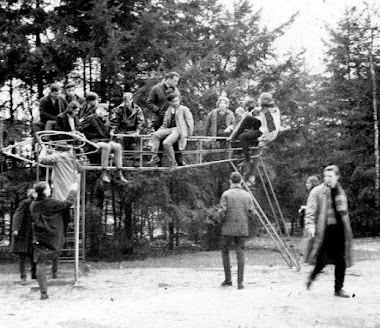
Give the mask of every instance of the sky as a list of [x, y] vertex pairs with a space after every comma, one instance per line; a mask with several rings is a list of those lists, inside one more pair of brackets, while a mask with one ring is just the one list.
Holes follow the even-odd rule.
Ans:
[[[299, 52], [303, 47], [307, 50], [305, 56], [307, 65], [312, 72], [319, 73], [323, 72], [324, 67], [323, 62], [323, 39], [328, 40], [328, 35], [325, 26], [327, 24], [332, 27], [336, 26], [337, 21], [342, 18], [346, 6], [350, 7], [361, 4], [364, 0], [249, 0], [255, 9], [262, 8], [262, 23], [271, 30], [285, 22], [295, 13], [299, 10], [299, 14], [292, 26], [288, 29], [284, 35], [276, 41], [275, 46], [278, 54], [283, 54], [289, 51]], [[233, 0], [220, 0], [228, 8], [232, 8]], [[371, 2], [380, 2], [380, 0], [368, 0]]]

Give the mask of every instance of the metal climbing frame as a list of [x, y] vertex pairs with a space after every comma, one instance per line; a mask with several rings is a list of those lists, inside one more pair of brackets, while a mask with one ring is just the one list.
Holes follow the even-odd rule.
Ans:
[[[285, 238], [290, 239], [285, 221], [267, 171], [261, 157], [263, 149], [259, 147], [259, 153], [255, 156], [258, 161], [257, 170], [275, 221], [279, 230], [274, 226], [252, 193], [245, 181], [243, 181], [243, 186], [252, 196], [259, 219], [289, 267], [295, 266], [299, 271], [300, 267], [297, 258], [290, 246], [286, 245]], [[181, 152], [192, 160], [185, 166], [177, 166], [174, 170], [181, 170], [208, 166], [223, 163], [230, 163], [234, 170], [238, 172], [235, 162], [241, 161], [240, 148], [233, 147], [233, 143], [226, 137], [193, 136], [188, 138], [188, 148]], [[75, 283], [79, 276], [79, 260], [85, 261], [85, 207], [86, 171], [91, 170], [101, 170], [102, 166], [85, 164], [81, 176], [81, 185], [74, 212], [74, 224], [75, 246], [74, 254], [75, 270]], [[113, 138], [134, 138], [138, 140], [134, 149], [124, 150], [124, 156], [132, 156], [135, 160], [134, 165], [124, 166], [122, 170], [134, 171], [173, 170], [168, 167], [146, 167], [147, 158], [152, 154], [150, 150], [153, 135], [141, 135], [115, 134]], [[54, 147], [57, 142], [55, 136], [60, 135], [65, 135], [64, 141], [69, 142], [70, 148], [81, 149], [81, 157], [98, 151], [98, 146], [85, 138], [82, 134], [56, 131], [41, 131], [36, 133], [38, 144], [43, 144]], [[4, 154], [37, 166], [38, 172], [41, 165], [35, 160], [26, 158], [12, 148], [34, 143], [31, 138], [29, 140], [1, 149]], [[86, 153], [83, 148], [90, 149]], [[113, 170], [114, 166], [106, 168]], [[282, 226], [286, 236], [282, 232]]]

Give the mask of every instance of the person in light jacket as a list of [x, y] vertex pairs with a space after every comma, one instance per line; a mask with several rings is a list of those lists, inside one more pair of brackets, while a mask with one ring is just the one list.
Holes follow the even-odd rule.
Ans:
[[186, 148], [187, 140], [187, 136], [192, 136], [194, 128], [194, 122], [192, 114], [189, 108], [180, 104], [180, 98], [176, 95], [171, 95], [168, 97], [169, 107], [165, 114], [164, 120], [162, 126], [154, 133], [152, 149], [153, 154], [151, 159], [147, 164], [151, 166], [158, 164], [160, 161], [158, 154], [160, 142], [163, 140], [163, 148], [169, 162], [169, 167], [176, 167], [178, 164], [175, 158], [173, 144], [178, 141], [179, 148], [180, 152]]
[[348, 211], [347, 196], [338, 181], [340, 176], [338, 166], [332, 165], [324, 168], [324, 183], [312, 189], [307, 202], [305, 220], [305, 231], [312, 237], [314, 242], [309, 246], [311, 249], [305, 252], [305, 262], [316, 265], [308, 278], [306, 285], [307, 289], [309, 289], [319, 273], [322, 271], [326, 264], [335, 264], [335, 276], [334, 295], [338, 297], [348, 298], [350, 297], [343, 289], [346, 268], [352, 266], [352, 233]]

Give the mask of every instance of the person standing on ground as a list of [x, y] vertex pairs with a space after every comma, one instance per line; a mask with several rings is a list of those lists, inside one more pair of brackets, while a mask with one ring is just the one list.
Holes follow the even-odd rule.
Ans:
[[[55, 152], [48, 154], [46, 147], [43, 146], [39, 155], [38, 159], [41, 164], [52, 166], [52, 175], [51, 179], [52, 183], [52, 198], [63, 202], [68, 197], [70, 190], [70, 186], [74, 183], [80, 183], [80, 177], [79, 172], [81, 172], [82, 168], [80, 164], [77, 160], [73, 150], [70, 150], [69, 145], [63, 141], [58, 141]], [[64, 236], [65, 238], [68, 224], [71, 220], [70, 208], [62, 212], [64, 225]], [[59, 254], [58, 252], [52, 262], [52, 278], [57, 280], [59, 259]]]
[[307, 191], [307, 195], [304, 197], [303, 206], [302, 204], [298, 211], [299, 217], [299, 223], [300, 227], [302, 230], [303, 232], [304, 226], [304, 221], [306, 209], [307, 200], [309, 196], [312, 189], [320, 184], [318, 177], [314, 176], [309, 176], [306, 181], [305, 186]]
[[223, 287], [232, 286], [231, 271], [229, 253], [230, 246], [233, 240], [235, 242], [238, 265], [238, 277], [237, 281], [238, 285], [238, 289], [243, 289], [244, 267], [245, 258], [244, 257], [244, 252], [246, 239], [249, 233], [248, 226], [249, 218], [253, 218], [254, 206], [252, 198], [250, 194], [242, 188], [241, 183], [242, 176], [237, 172], [233, 172], [230, 177], [230, 189], [223, 193], [220, 201], [221, 209], [218, 211], [221, 218], [222, 228], [221, 244], [222, 252], [222, 256], [225, 278], [221, 285]]
[[32, 216], [30, 212], [30, 205], [34, 199], [33, 197], [35, 194], [35, 190], [31, 188], [27, 192], [27, 198], [20, 203], [15, 212], [13, 216], [12, 225], [12, 233], [13, 237], [12, 246], [12, 253], [18, 254], [19, 258], [19, 268], [20, 272], [21, 284], [25, 284], [27, 276], [26, 271], [26, 264], [28, 256], [31, 262], [31, 279], [36, 279], [36, 264], [33, 260], [33, 237], [32, 220]]
[[35, 185], [35, 190], [37, 194], [37, 198], [32, 202], [30, 207], [33, 219], [34, 235], [34, 260], [37, 264], [36, 274], [41, 294], [41, 301], [49, 298], [47, 291], [46, 265], [48, 261], [54, 260], [60, 252], [62, 248], [64, 237], [64, 212], [70, 208], [74, 202], [78, 191], [78, 183], [72, 184], [66, 201], [61, 201], [51, 198], [51, 188], [47, 182], [40, 182]]
[[324, 183], [314, 188], [311, 192], [307, 202], [305, 221], [305, 230], [314, 240], [311, 251], [305, 260], [311, 264], [316, 264], [308, 279], [306, 285], [308, 291], [318, 274], [322, 271], [326, 264], [335, 264], [335, 276], [334, 295], [338, 297], [348, 298], [350, 297], [343, 289], [346, 268], [352, 265], [352, 232], [348, 212], [348, 206], [346, 194], [338, 181], [340, 176], [338, 166], [332, 165], [324, 168]]

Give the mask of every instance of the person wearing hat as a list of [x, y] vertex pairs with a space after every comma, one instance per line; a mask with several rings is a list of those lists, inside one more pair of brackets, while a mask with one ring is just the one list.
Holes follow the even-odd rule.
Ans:
[[97, 93], [90, 91], [86, 93], [85, 98], [86, 100], [79, 112], [79, 119], [80, 123], [84, 121], [87, 117], [95, 113], [96, 110], [98, 106], [98, 101], [99, 97]]
[[275, 103], [271, 94], [266, 92], [260, 94], [258, 101], [260, 112], [259, 117], [261, 124], [260, 130], [262, 133], [261, 137], [259, 137], [260, 144], [263, 145], [274, 140], [277, 136], [280, 128], [281, 122], [279, 109], [275, 105]]
[[73, 101], [74, 101], [78, 102], [81, 106], [85, 103], [85, 99], [76, 94], [75, 88], [75, 84], [72, 82], [70, 82], [65, 85], [65, 100], [69, 103]]
[[221, 285], [223, 287], [232, 286], [231, 272], [229, 252], [232, 241], [234, 241], [236, 248], [238, 267], [238, 276], [237, 281], [238, 285], [238, 289], [243, 289], [244, 267], [245, 258], [244, 253], [246, 239], [249, 234], [248, 225], [249, 218], [253, 218], [254, 210], [254, 206], [252, 196], [242, 188], [241, 184], [242, 176], [237, 172], [233, 172], [230, 176], [230, 188], [222, 194], [220, 202], [220, 208], [218, 212], [221, 222], [222, 227], [221, 238], [222, 258], [224, 270], [225, 278]]
[[209, 113], [207, 117], [206, 124], [206, 130], [205, 132], [207, 136], [215, 136], [224, 137], [229, 136], [233, 129], [235, 124], [235, 116], [233, 112], [229, 108], [228, 110], [229, 104], [229, 99], [225, 96], [220, 96], [217, 101], [216, 108]]

